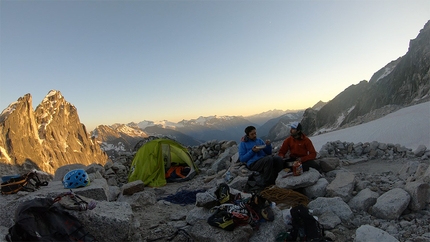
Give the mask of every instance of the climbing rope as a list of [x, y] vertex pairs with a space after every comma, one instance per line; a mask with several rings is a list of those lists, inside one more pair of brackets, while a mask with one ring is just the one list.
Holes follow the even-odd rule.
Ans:
[[309, 202], [309, 199], [304, 195], [298, 192], [288, 189], [280, 188], [276, 186], [272, 186], [267, 188], [260, 192], [260, 195], [264, 197], [264, 198], [277, 204], [284, 204], [287, 206], [292, 207], [296, 206], [300, 204], [307, 206]]

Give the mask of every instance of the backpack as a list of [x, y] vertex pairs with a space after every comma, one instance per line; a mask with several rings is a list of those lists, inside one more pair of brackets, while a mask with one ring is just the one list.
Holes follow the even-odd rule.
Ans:
[[244, 187], [243, 191], [247, 193], [258, 192], [264, 190], [265, 186], [264, 178], [263, 177], [259, 172], [253, 171], [249, 176], [247, 182]]
[[321, 241], [319, 242], [328, 241], [332, 241], [330, 238], [324, 237], [324, 229], [321, 225], [310, 213], [307, 207], [301, 204], [292, 208], [290, 211], [292, 219], [292, 229], [290, 235], [295, 242], [298, 235], [301, 241]]
[[41, 186], [47, 186], [49, 182], [41, 182], [38, 177], [35, 171], [33, 171], [26, 174], [19, 176], [12, 176], [6, 181], [2, 183], [1, 184], [1, 193], [5, 195], [17, 193], [17, 192], [22, 190], [25, 191], [32, 192], [39, 188]]
[[19, 205], [15, 213], [15, 224], [9, 228], [9, 232], [6, 236], [6, 240], [10, 242], [13, 241], [79, 241], [83, 242], [90, 241], [97, 241], [95, 238], [84, 230], [82, 225], [78, 219], [54, 204], [54, 200], [50, 198], [34, 198], [36, 199], [25, 201]]

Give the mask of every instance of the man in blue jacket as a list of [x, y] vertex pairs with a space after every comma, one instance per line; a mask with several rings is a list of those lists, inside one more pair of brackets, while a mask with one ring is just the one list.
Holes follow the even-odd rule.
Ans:
[[266, 140], [265, 143], [261, 138], [257, 138], [257, 134], [255, 126], [248, 126], [245, 130], [245, 136], [243, 137], [239, 146], [239, 158], [240, 162], [245, 163], [249, 170], [260, 172], [259, 173], [263, 176], [266, 187], [267, 186], [275, 184], [275, 181], [279, 172], [283, 169], [283, 161], [281, 157], [277, 156], [272, 156], [272, 146], [270, 140]]

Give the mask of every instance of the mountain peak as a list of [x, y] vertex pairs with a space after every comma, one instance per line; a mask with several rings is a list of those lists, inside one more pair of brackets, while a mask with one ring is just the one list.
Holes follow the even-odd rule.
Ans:
[[8, 105], [8, 107], [4, 109], [0, 115], [0, 122], [1, 122], [5, 121], [8, 117], [10, 115], [18, 108], [21, 106], [28, 107], [32, 107], [32, 97], [30, 93], [28, 93], [21, 97], [16, 101]]
[[50, 91], [34, 111], [32, 105], [32, 99], [30, 94], [26, 94], [8, 107], [0, 116], [0, 149], [5, 151], [0, 159], [0, 163], [5, 163], [11, 165], [17, 165], [21, 166], [25, 163], [31, 162], [30, 165], [49, 173], [53, 174], [56, 168], [60, 167], [66, 164], [80, 163], [86, 165], [96, 162], [102, 164], [106, 162], [107, 158], [106, 154], [102, 151], [98, 145], [93, 143], [89, 138], [84, 125], [80, 123], [76, 108], [65, 100], [59, 91]]
[[44, 98], [41, 103], [42, 104], [45, 106], [47, 105], [45, 104], [50, 104], [50, 106], [57, 106], [59, 105], [55, 103], [59, 103], [61, 105], [68, 105], [73, 106], [73, 105], [66, 101], [64, 97], [61, 93], [60, 91], [54, 90], [50, 90], [46, 96]]

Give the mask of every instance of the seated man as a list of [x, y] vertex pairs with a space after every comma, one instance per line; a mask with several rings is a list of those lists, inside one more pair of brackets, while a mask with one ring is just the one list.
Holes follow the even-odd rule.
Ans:
[[248, 126], [245, 130], [245, 136], [243, 137], [239, 146], [239, 158], [240, 162], [245, 163], [248, 168], [253, 171], [256, 171], [262, 174], [264, 181], [266, 186], [274, 185], [278, 174], [283, 168], [283, 159], [277, 156], [272, 156], [272, 146], [270, 140], [266, 140], [265, 143], [261, 138], [257, 138], [257, 134], [255, 126]]
[[[285, 158], [284, 168], [292, 168], [286, 164], [291, 161], [299, 161], [302, 163], [303, 171], [308, 171], [310, 166], [315, 169], [320, 170], [320, 166], [313, 160], [316, 158], [316, 152], [311, 140], [304, 134], [302, 132], [302, 125], [298, 122], [291, 123], [290, 136], [285, 139], [278, 153], [281, 158]], [[289, 152], [290, 153], [289, 157], [285, 155]]]

